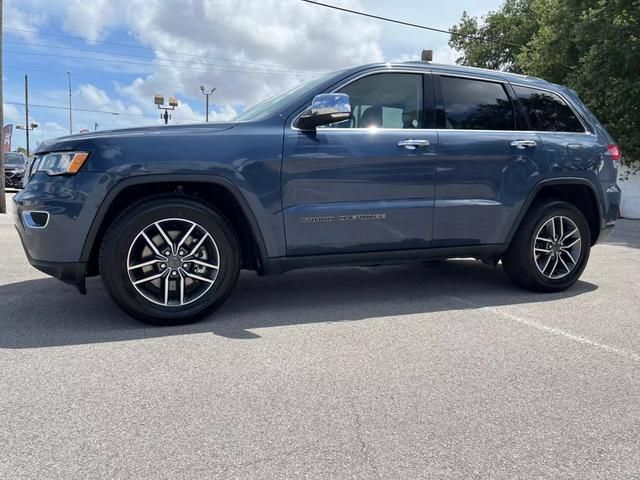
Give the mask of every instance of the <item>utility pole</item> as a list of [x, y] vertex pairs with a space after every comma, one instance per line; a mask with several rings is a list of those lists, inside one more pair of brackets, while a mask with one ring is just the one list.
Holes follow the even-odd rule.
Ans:
[[72, 134], [72, 100], [71, 79], [71, 72], [67, 71], [68, 80], [68, 84], [69, 106], [69, 133]]
[[[0, 152], [0, 214], [7, 212], [6, 203], [4, 169], [4, 138], [2, 138]], [[2, 75], [0, 75], [0, 128], [3, 132], [0, 136], [4, 137], [3, 108], [3, 103], [2, 92], [3, 88], [2, 81]], [[0, 72], [2, 72], [2, 44], [3, 18], [2, 14], [3, 8], [3, 2], [0, 0]]]
[[25, 73], [25, 80], [24, 84], [25, 92], [25, 123], [26, 145], [26, 152], [27, 158], [28, 160], [30, 155], [29, 146], [29, 123], [28, 100], [28, 77]]
[[25, 130], [26, 138], [26, 153], [28, 159], [30, 155], [30, 145], [29, 132], [36, 129], [38, 127], [38, 123], [35, 122], [29, 123], [29, 112], [28, 89], [28, 77], [26, 74], [24, 83], [25, 87], [25, 125], [16, 125], [16, 129], [20, 129]]
[[206, 92], [204, 86], [200, 86], [200, 89], [203, 94], [206, 98], [206, 122], [209, 122], [209, 96], [213, 94], [217, 87], [212, 88], [209, 93]]

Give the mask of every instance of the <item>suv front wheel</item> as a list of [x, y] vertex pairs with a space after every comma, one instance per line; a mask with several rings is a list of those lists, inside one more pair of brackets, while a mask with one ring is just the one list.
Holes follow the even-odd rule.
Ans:
[[524, 219], [502, 260], [505, 272], [514, 283], [529, 290], [545, 292], [555, 292], [567, 289], [577, 281], [585, 268], [589, 257], [591, 242], [591, 233], [584, 215], [571, 203], [560, 201], [548, 201], [534, 206]]
[[200, 202], [189, 198], [171, 197], [161, 197], [142, 202], [121, 214], [108, 229], [103, 240], [100, 257], [100, 269], [106, 288], [119, 306], [128, 313], [145, 322], [157, 325], [173, 325], [193, 322], [210, 313], [223, 303], [235, 285], [240, 270], [240, 248], [234, 231], [222, 214]]

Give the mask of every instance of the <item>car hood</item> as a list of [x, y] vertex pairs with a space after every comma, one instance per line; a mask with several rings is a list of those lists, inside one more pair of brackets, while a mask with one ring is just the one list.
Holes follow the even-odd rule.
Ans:
[[81, 148], [96, 141], [113, 140], [135, 137], [172, 136], [220, 132], [233, 128], [238, 122], [217, 122], [215, 123], [205, 123], [178, 125], [159, 126], [141, 127], [100, 131], [81, 134], [76, 134], [52, 139], [42, 142], [38, 147], [36, 154], [40, 154], [55, 151], [67, 151]]

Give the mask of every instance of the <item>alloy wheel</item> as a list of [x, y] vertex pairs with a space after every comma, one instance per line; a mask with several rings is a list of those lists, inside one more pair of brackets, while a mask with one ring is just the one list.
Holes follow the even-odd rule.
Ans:
[[180, 307], [195, 302], [208, 292], [215, 283], [220, 267], [220, 256], [218, 247], [212, 235], [203, 227], [197, 223], [185, 219], [175, 218], [167, 218], [148, 225], [136, 235], [129, 248], [126, 265], [129, 279], [132, 285], [141, 296], [154, 304], [166, 307]]
[[537, 232], [533, 247], [533, 257], [538, 270], [541, 274], [550, 279], [556, 280], [566, 277], [577, 267], [581, 251], [581, 236], [580, 231], [575, 222], [566, 216], [554, 216], [546, 221]]

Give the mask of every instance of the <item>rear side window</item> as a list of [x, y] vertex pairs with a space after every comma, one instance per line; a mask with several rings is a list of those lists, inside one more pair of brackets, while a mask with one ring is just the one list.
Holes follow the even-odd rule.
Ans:
[[445, 114], [445, 126], [449, 129], [504, 130], [515, 130], [515, 123], [513, 106], [502, 84], [463, 78], [442, 76], [440, 80], [442, 88]]
[[555, 94], [540, 90], [526, 87], [514, 86], [514, 90], [519, 100], [523, 107], [531, 125], [532, 130], [539, 131], [570, 132], [584, 132], [584, 128], [575, 114], [562, 98]]

